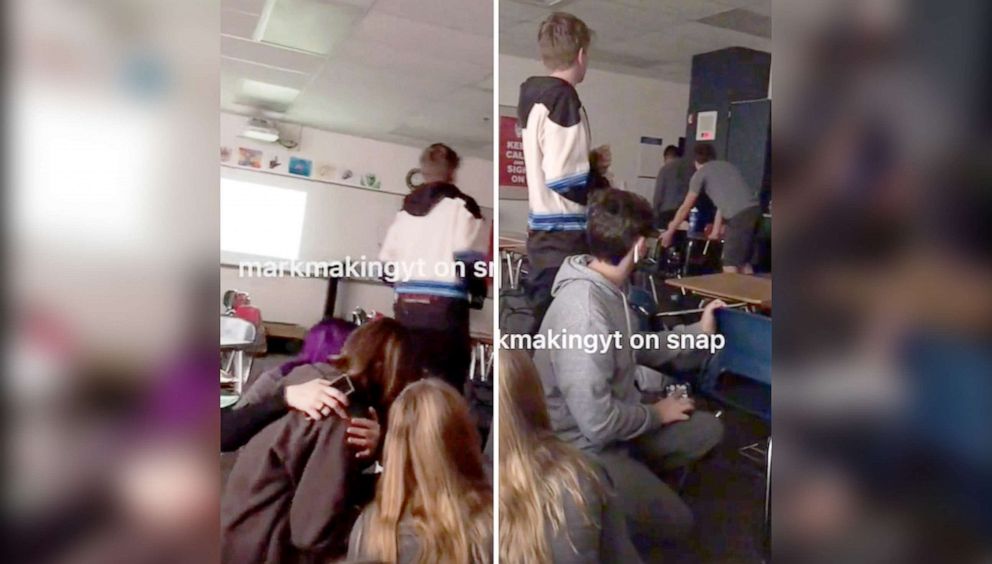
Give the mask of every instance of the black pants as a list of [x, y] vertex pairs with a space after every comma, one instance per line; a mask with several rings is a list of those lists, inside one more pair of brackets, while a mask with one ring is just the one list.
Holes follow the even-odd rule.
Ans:
[[676, 208], [671, 210], [662, 210], [656, 211], [655, 226], [658, 229], [662, 230], [667, 229], [668, 225], [674, 218], [678, 210]]
[[410, 331], [414, 349], [414, 358], [418, 367], [445, 381], [463, 393], [471, 358], [471, 350], [469, 326], [469, 305], [467, 300], [427, 295], [400, 294], [394, 306], [395, 318]]
[[529, 231], [527, 246], [529, 268], [526, 291], [534, 316], [534, 321], [529, 332], [533, 334], [539, 330], [545, 314], [552, 301], [552, 289], [555, 278], [564, 260], [569, 256], [589, 253], [585, 230], [582, 231]]

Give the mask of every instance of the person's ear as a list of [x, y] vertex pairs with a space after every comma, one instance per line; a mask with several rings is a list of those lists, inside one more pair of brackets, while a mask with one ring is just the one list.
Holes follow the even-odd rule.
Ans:
[[584, 69], [587, 63], [587, 58], [588, 54], [586, 48], [584, 47], [579, 49], [577, 56], [577, 62], [580, 68]]

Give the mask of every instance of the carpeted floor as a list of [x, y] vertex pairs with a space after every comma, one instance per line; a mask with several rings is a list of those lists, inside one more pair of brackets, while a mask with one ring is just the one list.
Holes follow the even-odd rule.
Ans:
[[740, 447], [758, 442], [765, 449], [769, 426], [759, 420], [739, 412], [724, 409], [725, 439], [710, 456], [697, 464], [689, 474], [682, 495], [693, 510], [696, 520], [696, 526], [692, 536], [682, 545], [650, 560], [670, 563], [759, 563], [765, 561], [763, 547], [763, 516], [765, 485], [764, 465], [749, 459], [737, 451]]

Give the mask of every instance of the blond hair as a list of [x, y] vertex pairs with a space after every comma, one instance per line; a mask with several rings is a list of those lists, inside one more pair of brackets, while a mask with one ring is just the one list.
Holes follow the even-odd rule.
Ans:
[[557, 438], [552, 431], [541, 384], [536, 369], [528, 356], [522, 351], [500, 350], [499, 395], [500, 520], [499, 527], [500, 562], [509, 564], [552, 563], [552, 557], [546, 536], [547, 524], [556, 533], [564, 527], [564, 496], [571, 496], [580, 513], [588, 515], [588, 504], [582, 493], [581, 481], [589, 481], [599, 493], [606, 494], [594, 469], [578, 450]]
[[411, 517], [419, 544], [418, 563], [474, 563], [491, 561], [493, 516], [491, 488], [483, 468], [481, 443], [465, 401], [451, 386], [437, 379], [432, 378], [413, 383], [403, 390], [390, 409], [389, 426], [384, 445], [384, 471], [378, 483], [375, 499], [370, 508], [369, 524], [362, 548], [365, 556], [373, 560], [392, 563], [398, 560], [399, 523], [405, 517]]
[[540, 24], [538, 32], [538, 44], [541, 58], [545, 66], [552, 71], [567, 69], [576, 63], [580, 50], [587, 50], [592, 40], [593, 33], [583, 21], [572, 14], [561, 12], [554, 12]]

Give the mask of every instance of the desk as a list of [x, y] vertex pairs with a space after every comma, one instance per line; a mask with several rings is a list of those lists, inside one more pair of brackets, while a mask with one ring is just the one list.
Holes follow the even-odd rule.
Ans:
[[723, 299], [728, 301], [741, 302], [763, 308], [770, 308], [772, 300], [772, 283], [771, 278], [735, 273], [719, 273], [707, 275], [665, 280], [667, 284], [706, 297]]
[[471, 361], [469, 373], [469, 380], [473, 381], [477, 379], [487, 383], [492, 374], [494, 348], [493, 345], [493, 337], [490, 333], [470, 332], [471, 344]]
[[526, 244], [526, 240], [517, 238], [513, 236], [500, 236], [499, 241], [499, 251], [503, 259], [505, 259], [509, 284], [510, 289], [517, 289], [521, 272], [523, 260], [527, 253]]

